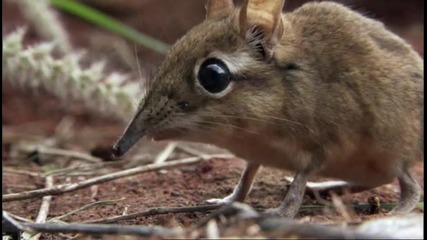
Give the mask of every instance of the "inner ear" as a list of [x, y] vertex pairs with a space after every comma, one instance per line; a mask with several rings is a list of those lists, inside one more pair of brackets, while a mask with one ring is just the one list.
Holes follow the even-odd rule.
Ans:
[[282, 10], [284, 4], [284, 0], [245, 0], [240, 8], [239, 17], [239, 27], [241, 36], [246, 38], [250, 45], [255, 47], [269, 60], [273, 55], [272, 51], [274, 47], [280, 40], [283, 33]]
[[254, 26], [250, 27], [246, 33], [245, 39], [246, 37], [247, 43], [247, 44], [264, 58], [268, 58], [267, 56], [266, 45], [267, 41], [265, 39], [265, 34], [262, 27], [258, 26]]

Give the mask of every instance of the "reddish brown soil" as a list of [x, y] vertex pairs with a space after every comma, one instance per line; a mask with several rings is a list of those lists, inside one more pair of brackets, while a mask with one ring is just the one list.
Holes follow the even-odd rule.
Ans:
[[[113, 205], [98, 206], [80, 212], [65, 219], [68, 222], [77, 222], [120, 215], [124, 212], [133, 213], [152, 207], [190, 206], [204, 204], [206, 199], [222, 197], [231, 192], [239, 177], [244, 164], [241, 160], [212, 159], [193, 166], [177, 168], [172, 170], [146, 173], [105, 183], [89, 188], [53, 197], [48, 218], [59, 216], [92, 202], [101, 200], [124, 199]], [[2, 161], [4, 167], [35, 172], [41, 172], [46, 165], [52, 168], [65, 167], [68, 163], [52, 160], [41, 164], [27, 159], [16, 159], [11, 156], [11, 149], [23, 141], [38, 136], [44, 139], [55, 134], [55, 128], [65, 116], [73, 117], [76, 121], [72, 129], [70, 138], [63, 142], [61, 148], [89, 152], [100, 147], [106, 149], [113, 143], [124, 128], [124, 124], [87, 113], [78, 103], [73, 103], [67, 108], [62, 107], [58, 100], [43, 93], [37, 96], [31, 93], [12, 88], [3, 80], [2, 101], [2, 124], [4, 132], [2, 147]], [[203, 19], [203, 1], [184, 1], [177, 7], [174, 1], [129, 1], [130, 7], [114, 8], [101, 4], [100, 8], [146, 33], [170, 43], [182, 35], [192, 26]], [[406, 39], [423, 55], [423, 1], [405, 1], [405, 5], [400, 5], [394, 0], [392, 5], [387, 1], [351, 1], [352, 5], [382, 19], [396, 32]], [[97, 35], [112, 37], [103, 31], [69, 15], [60, 13], [60, 16], [69, 32], [73, 43], [77, 47], [92, 49], [91, 58], [107, 56], [118, 69], [129, 70], [129, 66], [117, 58], [117, 54], [111, 46], [100, 44], [94, 40]], [[252, 191], [247, 200], [252, 207], [264, 209], [277, 206], [284, 195], [285, 178], [289, 173], [273, 169], [265, 168], [259, 173]], [[188, 226], [198, 220], [207, 213], [184, 213], [144, 217], [118, 222], [123, 224], [138, 225]], [[3, 172], [3, 194], [43, 188], [45, 181], [41, 178]], [[393, 184], [387, 185], [368, 191], [342, 197], [344, 203], [366, 203], [369, 196], [378, 195], [383, 203], [397, 202], [398, 196], [398, 188], [396, 180]], [[3, 203], [3, 209], [20, 216], [34, 220], [40, 207], [41, 198]], [[17, 7], [7, 1], [3, 1], [2, 17], [3, 35], [25, 23]], [[297, 218], [305, 218], [313, 222], [336, 222], [343, 221], [343, 216], [329, 211], [311, 211], [301, 211]], [[149, 68], [158, 64], [163, 59], [161, 55], [139, 47], [138, 54], [143, 67]], [[156, 154], [164, 147], [166, 143], [153, 143], [145, 141], [139, 144], [141, 151]], [[424, 189], [424, 176], [423, 163], [419, 163], [412, 171], [420, 184]], [[87, 177], [55, 177], [55, 184], [79, 181]], [[30, 43], [41, 40], [31, 27], [26, 41]], [[362, 219], [380, 217], [384, 214], [368, 215], [358, 211], [357, 216]], [[290, 10], [300, 5], [302, 1], [289, 1]], [[315, 200], [306, 195], [304, 204], [317, 204]], [[106, 168], [107, 172], [122, 170], [123, 166]], [[87, 1], [97, 6], [101, 1]], [[57, 238], [51, 234], [42, 238]]]

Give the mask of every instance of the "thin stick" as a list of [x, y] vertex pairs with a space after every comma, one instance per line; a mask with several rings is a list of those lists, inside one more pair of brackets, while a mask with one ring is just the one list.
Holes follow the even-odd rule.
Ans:
[[13, 218], [22, 222], [33, 222], [33, 220], [29, 219], [16, 215], [13, 214], [8, 212], [7, 215]]
[[[349, 185], [347, 182], [343, 181], [332, 181], [314, 182], [309, 182], [311, 181], [307, 182], [306, 186], [313, 191], [319, 191], [332, 189], [341, 187], [345, 187]], [[287, 176], [286, 178], [285, 176], [285, 180], [290, 183], [293, 181], [293, 177], [291, 177]]]
[[[11, 184], [8, 184], [7, 187], [9, 189], [17, 189], [28, 190], [32, 190], [37, 189], [37, 186], [33, 185], [29, 186], [29, 185]], [[6, 176], [9, 173], [5, 173]]]
[[[45, 223], [17, 223], [9, 217], [8, 221], [14, 221], [14, 226], [22, 230], [33, 230], [42, 232], [57, 233], [74, 233], [97, 234], [123, 234], [144, 236], [161, 235], [166, 235], [179, 234], [183, 231], [179, 229], [171, 229], [153, 226], [152, 227], [146, 226], [128, 226], [108, 224], [67, 224]], [[4, 214], [3, 212], [3, 217], [5, 218]]]
[[[44, 223], [46, 219], [49, 212], [50, 205], [52, 198], [52, 196], [48, 195], [49, 196], [45, 196], [42, 198], [42, 202], [39, 211], [38, 215], [36, 218], [35, 222], [38, 223]], [[47, 176], [46, 179], [46, 188], [51, 188], [53, 185], [53, 177], [51, 176]]]
[[[205, 160], [200, 157], [192, 157], [188, 158], [179, 160], [171, 161], [160, 164], [151, 164], [137, 167], [101, 176], [88, 179], [77, 183], [71, 184], [58, 185], [51, 188], [47, 188], [36, 190], [17, 193], [7, 194], [3, 195], [2, 201], [5, 202], [27, 199], [45, 196], [50, 195], [57, 195], [73, 191], [87, 187], [92, 185], [114, 180], [120, 178], [132, 176], [141, 173], [166, 169], [174, 168], [180, 166], [195, 164], [199, 162]], [[213, 158], [228, 158], [231, 156], [228, 154], [219, 154], [215, 155], [209, 155]]]
[[[52, 196], [48, 195], [50, 196], [45, 196], [42, 198], [42, 202], [40, 207], [39, 212], [36, 218], [36, 223], [44, 223], [48, 215], [51, 201], [52, 200]], [[47, 176], [45, 180], [46, 180], [46, 188], [51, 188], [53, 185], [53, 177], [51, 176]], [[41, 234], [42, 233], [39, 233], [32, 237], [31, 236], [31, 240], [37, 240], [40, 238]]]
[[155, 159], [154, 163], [162, 163], [166, 161], [167, 159], [172, 153], [175, 149], [177, 145], [177, 143], [175, 142], [170, 142], [165, 148], [165, 149], [158, 154]]
[[116, 222], [122, 220], [133, 219], [138, 217], [155, 215], [173, 213], [177, 213], [200, 212], [204, 212], [213, 210], [218, 208], [222, 206], [220, 205], [201, 205], [203, 206], [181, 207], [175, 207], [165, 208], [161, 207], [157, 208], [151, 208], [147, 210], [140, 212], [130, 214], [111, 217], [93, 220], [85, 221], [82, 223], [111, 223]]
[[15, 169], [4, 167], [3, 172], [4, 173], [16, 174], [23, 175], [28, 175], [34, 177], [42, 177], [42, 174], [38, 173], [36, 173], [28, 171]]
[[10, 223], [12, 226], [23, 231], [30, 232], [35, 232], [33, 231], [35, 230], [30, 227], [23, 225], [26, 223], [21, 223], [13, 219], [7, 212], [3, 210], [2, 213], [2, 215], [3, 219]]
[[114, 204], [117, 202], [124, 200], [126, 198], [122, 198], [118, 199], [110, 200], [99, 201], [87, 204], [79, 208], [67, 213], [60, 216], [55, 217], [49, 220], [50, 221], [60, 220], [76, 213], [90, 208], [95, 206], [102, 205], [107, 205]]

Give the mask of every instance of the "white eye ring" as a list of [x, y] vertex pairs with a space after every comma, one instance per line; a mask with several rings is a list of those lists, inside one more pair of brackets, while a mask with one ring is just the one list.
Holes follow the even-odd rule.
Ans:
[[244, 73], [246, 69], [251, 69], [251, 65], [253, 65], [254, 61], [250, 54], [246, 52], [225, 53], [219, 52], [212, 52], [205, 58], [198, 61], [194, 70], [194, 73], [196, 85], [201, 91], [211, 97], [219, 99], [223, 97], [233, 90], [235, 86], [235, 82], [231, 81], [229, 85], [223, 91], [216, 93], [212, 93], [203, 88], [200, 83], [198, 77], [198, 73], [201, 66], [207, 58], [214, 58], [218, 59], [224, 63], [227, 67], [232, 76], [236, 76], [240, 73]]
[[[228, 68], [228, 67], [223, 61], [216, 58], [205, 58], [195, 69], [196, 85], [202, 92], [211, 97], [219, 99], [223, 97], [227, 94], [233, 89], [234, 83], [231, 78], [231, 73]], [[218, 82], [209, 82], [213, 80], [214, 81], [218, 80]], [[220, 89], [225, 86], [223, 90]], [[217, 79], [211, 79], [214, 78], [219, 78]]]

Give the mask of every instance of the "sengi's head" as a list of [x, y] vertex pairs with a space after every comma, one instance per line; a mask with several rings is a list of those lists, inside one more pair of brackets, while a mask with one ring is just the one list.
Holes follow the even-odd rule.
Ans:
[[250, 131], [246, 120], [261, 115], [272, 115], [277, 110], [274, 104], [264, 104], [268, 102], [280, 102], [280, 91], [275, 87], [277, 79], [274, 75], [276, 70], [272, 57], [274, 53], [274, 48], [279, 41], [283, 33], [283, 21], [281, 13], [284, 1], [259, 0], [245, 1], [240, 8], [235, 8], [231, 0], [209, 0], [207, 4], [207, 13], [205, 21], [192, 29], [171, 48], [153, 81], [147, 94], [141, 102], [137, 112], [120, 139], [113, 148], [114, 155], [121, 156], [127, 151], [142, 137], [146, 135], [156, 140], [167, 139], [176, 139], [214, 143], [220, 138], [226, 137], [237, 130]]

